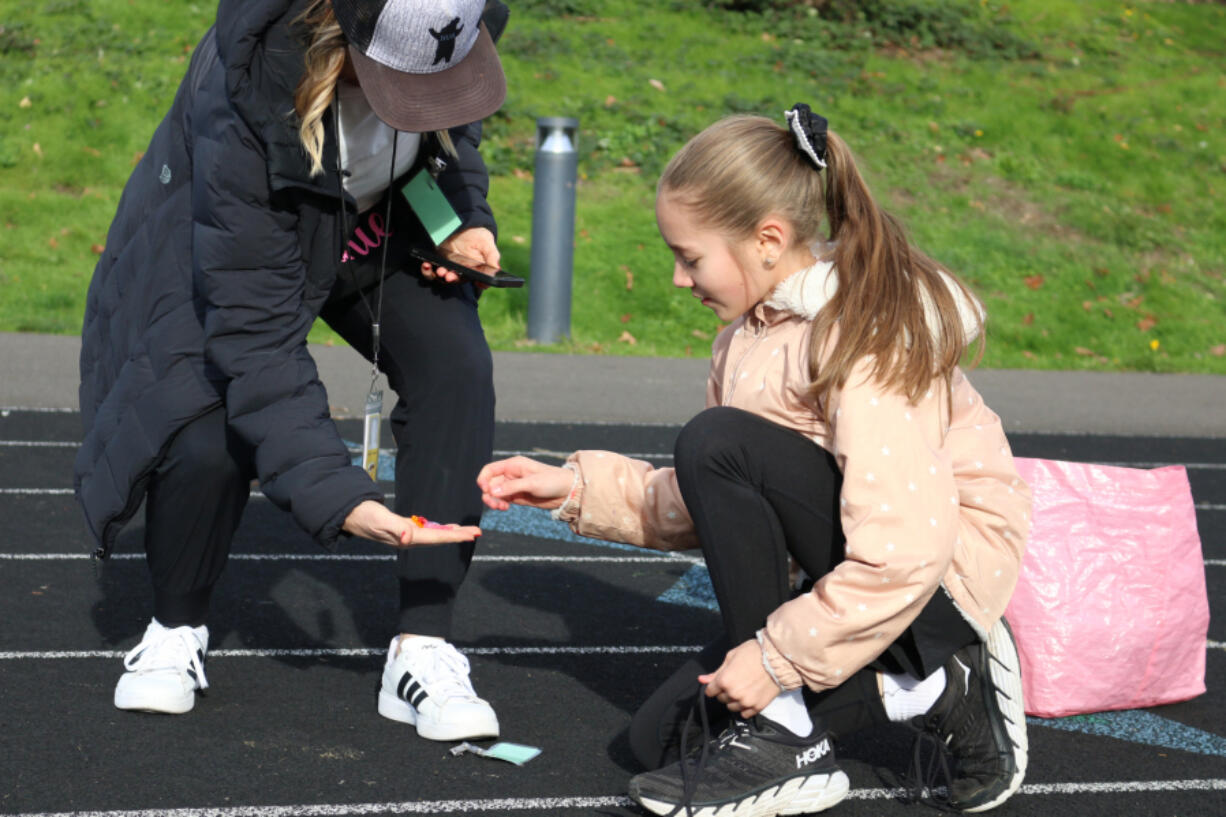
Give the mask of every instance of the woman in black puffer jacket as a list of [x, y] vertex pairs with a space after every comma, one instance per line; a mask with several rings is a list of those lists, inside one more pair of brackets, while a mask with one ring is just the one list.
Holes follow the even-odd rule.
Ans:
[[[500, 107], [506, 86], [491, 36], [506, 22], [506, 6], [472, 0], [221, 0], [215, 25], [200, 42], [171, 108], [126, 186], [90, 287], [83, 330], [80, 402], [86, 434], [75, 465], [75, 485], [100, 557], [107, 556], [120, 529], [146, 500], [145, 546], [154, 586], [154, 617], [115, 691], [116, 707], [186, 713], [203, 687], [209, 598], [225, 564], [251, 481], [322, 544], [332, 548], [344, 533], [399, 546], [400, 632], [390, 646], [379, 710], [430, 737], [477, 737], [498, 733], [494, 711], [472, 691], [466, 661], [447, 642], [452, 603], [472, 556], [481, 506], [474, 475], [491, 456], [494, 402], [490, 356], [477, 315], [475, 290], [453, 273], [409, 261], [407, 247], [431, 241], [399, 190], [418, 173], [430, 173], [458, 216], [459, 226], [441, 246], [497, 264], [493, 218], [485, 199], [489, 179], [477, 151], [481, 120]], [[352, 460], [329, 414], [328, 401], [305, 340], [319, 315], [368, 359], [375, 356], [398, 397], [390, 417], [397, 444], [395, 512], [382, 505], [383, 492]], [[426, 695], [399, 698], [395, 686], [410, 673]], [[459, 524], [445, 528], [418, 528], [409, 513]]]

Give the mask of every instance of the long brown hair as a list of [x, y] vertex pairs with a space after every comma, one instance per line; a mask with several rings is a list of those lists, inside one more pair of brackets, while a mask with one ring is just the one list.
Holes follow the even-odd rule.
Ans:
[[[886, 388], [902, 391], [913, 403], [926, 393], [933, 378], [949, 379], [969, 343], [952, 286], [959, 288], [961, 297], [977, 303], [965, 285], [910, 243], [900, 223], [876, 203], [843, 140], [834, 131], [827, 134], [826, 170], [819, 172], [796, 146], [791, 131], [765, 117], [732, 116], [715, 123], [689, 141], [664, 169], [658, 188], [678, 196], [701, 221], [735, 241], [751, 237], [765, 217], [776, 214], [792, 224], [796, 242], [808, 246], [817, 242], [826, 221], [825, 238], [834, 243], [829, 255], [837, 276], [837, 292], [814, 318], [810, 341], [810, 394], [821, 407], [832, 389], [842, 388], [857, 361], [872, 356], [873, 374]], [[981, 324], [975, 362], [983, 352], [982, 317], [975, 315]]]
[[[300, 140], [311, 161], [311, 175], [315, 176], [323, 171], [322, 158], [325, 135], [323, 119], [334, 99], [335, 87], [345, 66], [347, 41], [334, 13], [331, 0], [314, 0], [294, 22], [309, 27], [309, 41], [305, 54], [305, 71], [296, 88], [294, 96], [295, 110], [299, 118], [299, 134]], [[448, 154], [455, 156], [456, 152], [449, 131], [434, 131], [433, 136]]]

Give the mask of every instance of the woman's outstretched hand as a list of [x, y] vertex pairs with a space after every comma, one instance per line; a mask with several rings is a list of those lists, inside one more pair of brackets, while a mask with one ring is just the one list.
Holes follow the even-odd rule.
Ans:
[[482, 535], [480, 528], [475, 526], [448, 525], [441, 527], [418, 527], [408, 518], [396, 514], [378, 501], [366, 500], [355, 507], [346, 518], [342, 528], [348, 533], [395, 547], [403, 547], [471, 541]]
[[548, 465], [520, 455], [511, 458], [493, 462], [484, 466], [477, 478], [485, 505], [496, 510], [508, 510], [511, 503], [546, 509], [553, 509], [561, 506], [569, 493], [575, 474], [569, 469]]

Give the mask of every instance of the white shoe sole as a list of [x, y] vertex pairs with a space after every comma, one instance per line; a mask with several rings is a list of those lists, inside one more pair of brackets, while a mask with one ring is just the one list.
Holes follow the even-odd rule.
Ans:
[[1015, 762], [1017, 769], [1006, 790], [1000, 795], [988, 803], [965, 811], [970, 812], [984, 812], [999, 806], [1015, 793], [1023, 781], [1028, 763], [1028, 742], [1019, 657], [1013, 640], [1002, 617], [991, 630], [987, 642], [991, 679], [998, 691], [997, 702], [1001, 712], [1005, 717], [1008, 736], [1014, 745]]
[[184, 695], [150, 695], [146, 693], [138, 695], [122, 689], [118, 684], [114, 694], [113, 703], [116, 708], [127, 711], [139, 711], [163, 714], [184, 714], [192, 710], [197, 696], [194, 691]]
[[[830, 808], [844, 800], [849, 791], [849, 779], [842, 769], [829, 774], [816, 774], [792, 779], [778, 786], [764, 790], [756, 795], [748, 795], [740, 802], [694, 808], [685, 812], [695, 817], [772, 817], [776, 815], [792, 815], [819, 812]], [[643, 807], [655, 814], [663, 815], [675, 812], [677, 805], [644, 797], [638, 801]]]
[[441, 723], [423, 715], [407, 702], [381, 688], [378, 697], [378, 711], [380, 715], [395, 721], [415, 726], [419, 735], [424, 738], [439, 741], [447, 741], [495, 738], [499, 737], [499, 724], [491, 709], [487, 716], [471, 719], [462, 723]]

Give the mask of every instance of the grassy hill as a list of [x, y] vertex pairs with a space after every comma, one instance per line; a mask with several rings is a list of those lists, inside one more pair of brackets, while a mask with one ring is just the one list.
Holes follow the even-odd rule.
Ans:
[[[926, 0], [830, 0], [764, 13], [723, 10], [692, 2], [639, 3], [626, 0], [510, 0], [512, 19], [500, 47], [510, 88], [505, 108], [487, 123], [486, 154], [507, 269], [529, 271], [534, 125], [537, 116], [577, 116], [581, 123], [572, 337], [556, 350], [615, 354], [706, 355], [718, 325], [715, 318], [670, 284], [671, 257], [655, 233], [653, 206], [655, 178], [668, 158], [691, 134], [728, 112], [753, 112], [778, 117], [795, 101], [808, 101], [850, 143], [879, 198], [906, 222], [916, 242], [972, 284], [990, 311], [986, 365], [995, 367], [1226, 372], [1226, 29], [1223, 3], [1020, 0], [1011, 3]], [[168, 104], [196, 41], [211, 22], [212, 4], [126, 0], [2, 1], [0, 18], [0, 331], [77, 332], [88, 279], [127, 174]], [[480, 310], [495, 348], [523, 348], [527, 291], [487, 293]]]

